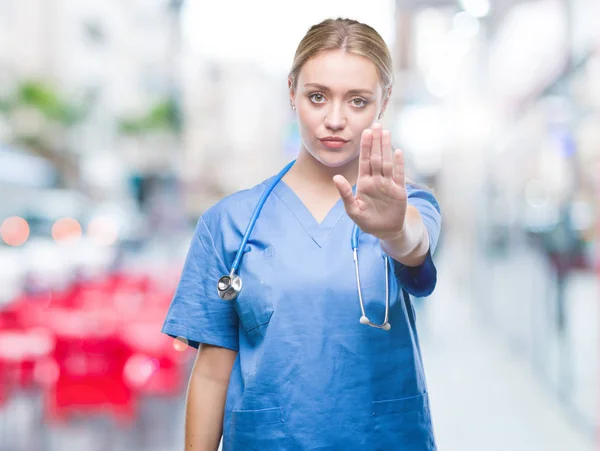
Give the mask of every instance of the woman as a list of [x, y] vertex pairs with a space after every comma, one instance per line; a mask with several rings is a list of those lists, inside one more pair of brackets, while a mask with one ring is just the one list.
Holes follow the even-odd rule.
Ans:
[[[199, 220], [179, 284], [162, 330], [173, 337], [184, 337], [194, 348], [200, 346], [189, 384], [186, 415], [186, 450], [216, 450], [222, 434], [224, 450], [434, 450], [435, 446], [423, 367], [411, 301], [405, 292], [421, 297], [429, 295], [436, 285], [436, 270], [431, 258], [439, 236], [441, 217], [433, 194], [405, 183], [402, 151], [392, 151], [390, 133], [376, 122], [384, 113], [392, 88], [392, 63], [386, 44], [373, 28], [355, 21], [337, 18], [312, 26], [299, 45], [289, 77], [290, 102], [297, 115], [302, 143], [297, 160], [289, 169], [250, 189], [230, 195], [208, 210]], [[256, 205], [272, 185], [273, 190], [267, 197], [243, 250], [236, 273], [244, 281], [238, 297], [226, 283], [217, 290], [217, 281], [229, 273]], [[352, 240], [357, 225], [360, 291], [359, 295]]]

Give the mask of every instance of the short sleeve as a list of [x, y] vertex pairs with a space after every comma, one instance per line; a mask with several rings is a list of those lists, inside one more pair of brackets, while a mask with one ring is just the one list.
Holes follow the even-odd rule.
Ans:
[[400, 283], [407, 292], [412, 295], [418, 297], [425, 297], [430, 295], [434, 291], [437, 281], [437, 271], [432, 257], [437, 247], [441, 228], [441, 213], [439, 205], [435, 197], [431, 192], [421, 189], [410, 189], [408, 195], [408, 203], [418, 209], [425, 227], [428, 233], [430, 246], [425, 260], [421, 265], [414, 267], [407, 266], [397, 261], [393, 260], [395, 273]]
[[161, 332], [174, 337], [182, 337], [188, 340], [189, 345], [198, 348], [200, 343], [209, 344], [237, 351], [239, 346], [238, 339], [238, 321], [233, 302], [223, 300], [217, 294], [217, 280], [229, 272], [218, 253], [212, 236], [203, 218], [200, 218], [190, 245], [179, 282], [169, 308]]

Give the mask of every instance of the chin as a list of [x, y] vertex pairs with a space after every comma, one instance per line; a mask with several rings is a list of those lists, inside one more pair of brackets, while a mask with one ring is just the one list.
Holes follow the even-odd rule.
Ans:
[[346, 151], [324, 150], [320, 149], [316, 151], [313, 150], [309, 152], [314, 158], [323, 164], [328, 167], [335, 168], [343, 166], [351, 162], [357, 158], [359, 154], [351, 152]]

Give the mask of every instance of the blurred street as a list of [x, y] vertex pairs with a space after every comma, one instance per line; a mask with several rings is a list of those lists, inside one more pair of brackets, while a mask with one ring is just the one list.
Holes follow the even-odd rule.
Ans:
[[[439, 450], [448, 451], [476, 450], [502, 451], [506, 450], [523, 451], [543, 450], [548, 451], [590, 451], [598, 448], [594, 443], [594, 431], [585, 428], [578, 417], [564, 407], [549, 385], [535, 371], [522, 346], [514, 345], [499, 333], [498, 325], [483, 321], [477, 303], [487, 302], [485, 299], [472, 299], [456, 271], [460, 268], [460, 249], [450, 244], [439, 257], [440, 272], [439, 291], [426, 300], [418, 314], [422, 332], [421, 338]], [[515, 302], [525, 304], [529, 300], [512, 294]], [[597, 407], [596, 399], [586, 399], [592, 409]], [[588, 375], [595, 360], [590, 360], [586, 369]], [[598, 389], [588, 386], [588, 394]]]

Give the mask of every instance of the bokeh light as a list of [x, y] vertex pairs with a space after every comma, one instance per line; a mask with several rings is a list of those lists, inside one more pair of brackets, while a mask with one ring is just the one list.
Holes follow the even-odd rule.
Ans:
[[75, 241], [81, 238], [82, 234], [82, 230], [81, 226], [78, 221], [72, 218], [63, 218], [56, 221], [52, 229], [52, 236], [56, 242], [60, 242]]
[[10, 217], [4, 220], [0, 228], [0, 235], [5, 243], [11, 246], [20, 246], [26, 242], [29, 236], [30, 231], [29, 226], [26, 220], [20, 217], [14, 216], [15, 217]]
[[143, 354], [135, 354], [129, 358], [124, 367], [123, 374], [126, 381], [133, 387], [139, 387], [144, 385], [156, 371], [160, 367], [157, 361]]
[[47, 358], [40, 359], [36, 365], [34, 371], [34, 380], [43, 387], [47, 387], [52, 385], [58, 380], [60, 373], [60, 369], [58, 363], [51, 357], [45, 357]]
[[105, 216], [95, 217], [88, 225], [87, 230], [87, 234], [97, 245], [109, 246], [115, 244], [118, 238], [118, 226], [112, 218]]
[[173, 348], [177, 351], [182, 352], [188, 349], [189, 345], [189, 343], [187, 339], [183, 337], [176, 337], [173, 342]]

